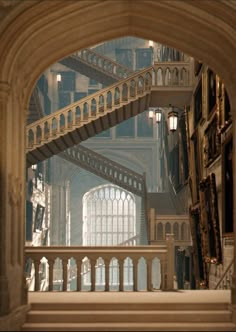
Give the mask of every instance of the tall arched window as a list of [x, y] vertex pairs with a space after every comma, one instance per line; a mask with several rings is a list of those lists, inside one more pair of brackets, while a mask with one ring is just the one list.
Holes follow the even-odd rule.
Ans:
[[136, 235], [136, 209], [134, 196], [129, 192], [117, 186], [108, 184], [109, 185], [103, 185], [95, 188], [86, 193], [83, 198], [83, 245], [93, 246], [98, 245], [119, 245]]

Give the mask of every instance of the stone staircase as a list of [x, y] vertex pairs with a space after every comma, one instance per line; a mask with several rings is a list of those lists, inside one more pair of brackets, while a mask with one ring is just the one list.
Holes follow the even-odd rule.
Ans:
[[201, 294], [201, 300], [196, 300], [196, 296], [191, 297], [191, 292], [197, 292], [197, 294], [210, 291], [188, 291], [187, 296], [178, 292], [151, 292], [153, 293], [139, 292], [134, 293], [126, 292], [116, 292], [110, 293], [98, 292], [92, 295], [90, 292], [83, 292], [83, 294], [73, 293], [73, 296], [66, 294], [68, 297], [67, 301], [59, 300], [63, 295], [56, 293], [52, 302], [37, 300], [38, 295], [34, 293], [35, 302], [31, 302], [31, 310], [28, 312], [26, 321], [22, 328], [22, 331], [236, 331], [236, 325], [232, 323], [232, 318], [228, 302], [211, 300]]
[[106, 86], [113, 84], [122, 79], [126, 78], [131, 75], [133, 71], [125, 66], [113, 60], [90, 49], [84, 49], [58, 61], [62, 64], [67, 67], [99, 82]]

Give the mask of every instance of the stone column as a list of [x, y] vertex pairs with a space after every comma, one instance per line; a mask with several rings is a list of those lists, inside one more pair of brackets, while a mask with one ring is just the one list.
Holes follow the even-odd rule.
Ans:
[[1, 300], [0, 305], [0, 330], [18, 330], [24, 320], [26, 307], [25, 302], [27, 301], [25, 284], [24, 271], [25, 264], [24, 259], [25, 225], [25, 144], [25, 112], [22, 100], [23, 95], [19, 93], [23, 82], [19, 76], [18, 80], [21, 85], [17, 85], [17, 79], [12, 81], [15, 86], [11, 86], [6, 82], [0, 82], [0, 187], [1, 191], [0, 200], [0, 296]]
[[173, 290], [174, 272], [174, 234], [166, 234], [167, 253], [167, 289], [169, 290]]

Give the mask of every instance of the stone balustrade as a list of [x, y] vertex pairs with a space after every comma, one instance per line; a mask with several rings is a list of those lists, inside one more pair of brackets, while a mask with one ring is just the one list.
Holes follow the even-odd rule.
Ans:
[[86, 97], [35, 122], [27, 126], [26, 135], [27, 135], [26, 144], [27, 152], [36, 148], [36, 147], [48, 142], [57, 137], [84, 125], [92, 120], [95, 120], [101, 116], [110, 112], [119, 107], [126, 105], [131, 101], [146, 95], [148, 93], [150, 93], [152, 82], [152, 67], [149, 68], [134, 74], [130, 77]]
[[187, 87], [192, 86], [193, 81], [192, 80], [192, 73], [193, 71], [190, 62], [181, 62], [177, 61], [179, 62], [154, 62], [153, 69], [153, 79], [152, 84], [153, 86], [166, 87], [177, 87], [175, 86], [183, 87]]
[[91, 172], [93, 172], [103, 178], [112, 182], [129, 191], [142, 197], [144, 196], [144, 191], [146, 190], [145, 179], [145, 175], [140, 174], [123, 166], [116, 162], [81, 145], [79, 145], [66, 150], [60, 154], [63, 158], [69, 161], [74, 163], [79, 166], [84, 168]]
[[[25, 258], [29, 269], [29, 263], [33, 265], [34, 269], [34, 291], [40, 291], [40, 273], [42, 273], [41, 265], [43, 261], [47, 263], [47, 273], [48, 291], [53, 291], [53, 280], [61, 278], [62, 288], [62, 291], [68, 291], [68, 282], [71, 277], [71, 272], [76, 279], [77, 291], [82, 291], [82, 278], [85, 273], [90, 272], [91, 282], [90, 291], [96, 291], [96, 272], [99, 266], [103, 265], [105, 277], [105, 291], [109, 291], [111, 282], [110, 278], [111, 276], [110, 270], [112, 265], [112, 262], [115, 258], [118, 274], [119, 291], [124, 291], [124, 266], [127, 259], [131, 262], [133, 291], [138, 291], [138, 277], [139, 261], [144, 258], [146, 269], [145, 273], [147, 282], [146, 291], [152, 291], [154, 283], [152, 269], [155, 258], [160, 262], [161, 286], [161, 290], [169, 290], [173, 289], [174, 271], [174, 255], [173, 234], [168, 234], [165, 245], [151, 246], [114, 246], [110, 247], [106, 246], [90, 247], [64, 247], [60, 246], [42, 247], [25, 247]], [[61, 266], [61, 277], [58, 268], [58, 258]], [[70, 263], [72, 258], [75, 266], [71, 270]]]
[[77, 56], [85, 61], [90, 64], [90, 66], [97, 68], [97, 67], [105, 73], [109, 73], [108, 74], [113, 76], [118, 80], [126, 78], [132, 74], [133, 70], [129, 69], [129, 68], [110, 59], [89, 49], [84, 49], [75, 53], [74, 52], [74, 56]]
[[152, 88], [167, 88], [169, 89], [178, 87], [189, 88], [192, 84], [191, 65], [187, 62], [157, 62], [151, 67], [132, 74], [131, 76], [84, 98], [57, 111], [27, 126], [26, 135], [26, 145], [27, 153], [46, 143], [61, 136], [95, 120], [102, 116], [112, 112], [118, 108], [122, 107], [139, 98], [151, 93]]

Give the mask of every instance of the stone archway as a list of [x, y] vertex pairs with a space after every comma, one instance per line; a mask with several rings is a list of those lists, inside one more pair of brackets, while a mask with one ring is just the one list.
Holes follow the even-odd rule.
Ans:
[[[235, 93], [236, 65], [234, 58], [236, 51], [236, 24], [235, 19], [236, 3], [230, 0], [208, 1], [194, 1], [190, 0], [174, 1], [145, 1], [129, 0], [87, 1], [61, 0], [27, 1], [23, 2], [13, 0], [7, 5], [6, 1], [0, 1], [0, 43], [1, 47], [0, 62], [0, 168], [0, 185], [1, 189], [0, 206], [1, 237], [0, 242], [0, 294], [1, 298], [0, 315], [8, 315], [23, 304], [27, 302], [24, 296], [23, 259], [24, 233], [24, 220], [25, 210], [24, 203], [25, 163], [25, 121], [28, 103], [34, 84], [43, 71], [51, 64], [66, 56], [76, 50], [90, 46], [111, 39], [130, 35], [153, 40], [181, 50], [186, 53], [206, 63], [224, 79], [229, 94], [233, 116], [234, 135], [236, 138], [236, 97]], [[232, 291], [232, 303], [236, 303], [236, 283], [234, 277], [234, 287]], [[234, 220], [236, 220], [236, 213], [234, 209]], [[234, 157], [236, 154], [236, 147], [234, 147]], [[236, 206], [236, 196], [233, 204]], [[16, 275], [19, 282], [15, 282]]]

